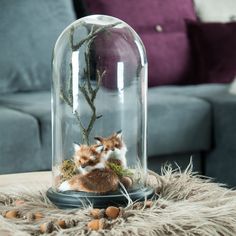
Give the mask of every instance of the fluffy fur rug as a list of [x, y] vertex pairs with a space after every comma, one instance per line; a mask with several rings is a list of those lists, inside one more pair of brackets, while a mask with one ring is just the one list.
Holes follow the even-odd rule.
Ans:
[[[68, 210], [61, 210], [56, 208], [45, 196], [45, 192], [29, 193], [21, 193], [14, 194], [0, 193], [0, 235], [40, 235], [40, 225], [49, 221], [54, 222], [59, 219], [64, 220], [69, 227], [62, 229], [56, 226], [50, 235], [113, 235], [117, 236], [126, 235], [158, 235], [163, 236], [167, 235], [190, 236], [196, 235], [201, 236], [225, 235], [230, 236], [236, 236], [236, 191], [225, 188], [221, 185], [211, 182], [209, 179], [199, 176], [193, 174], [190, 167], [182, 173], [178, 170], [173, 171], [170, 167], [166, 167], [161, 176], [149, 171], [150, 176], [148, 184], [153, 186], [159, 195], [159, 199], [147, 207], [144, 203], [134, 203], [123, 209], [123, 214], [114, 220], [110, 220], [106, 219], [106, 226], [104, 230], [94, 231], [88, 229], [87, 224], [92, 218], [90, 214], [91, 208]], [[3, 216], [10, 210], [17, 210], [19, 214], [18, 218], [9, 219]], [[43, 214], [43, 217], [37, 220], [30, 219], [29, 214], [39, 212]], [[24, 200], [24, 204], [16, 204], [17, 199]]]

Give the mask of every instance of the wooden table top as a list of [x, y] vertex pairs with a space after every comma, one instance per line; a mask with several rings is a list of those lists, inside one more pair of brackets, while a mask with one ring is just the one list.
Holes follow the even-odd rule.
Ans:
[[39, 188], [43, 186], [46, 187], [50, 187], [52, 182], [52, 178], [51, 173], [50, 171], [44, 172], [36, 172], [20, 173], [14, 174], [0, 175], [0, 192], [16, 188], [18, 188], [21, 186], [25, 187], [26, 188], [41, 189]]

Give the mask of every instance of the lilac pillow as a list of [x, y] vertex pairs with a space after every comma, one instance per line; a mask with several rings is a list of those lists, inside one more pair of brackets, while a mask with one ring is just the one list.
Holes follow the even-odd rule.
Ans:
[[182, 84], [186, 82], [191, 70], [191, 58], [189, 45], [186, 32], [185, 18], [195, 20], [196, 18], [192, 1], [193, 0], [147, 0], [143, 1], [131, 0], [114, 0], [110, 1], [104, 0], [84, 0], [91, 14], [104, 14], [114, 16], [123, 20], [133, 27], [140, 36], [146, 48], [149, 66], [149, 86], [163, 85], [168, 84]]
[[195, 68], [195, 83], [227, 83], [232, 81], [236, 75], [236, 22], [226, 23], [203, 23], [197, 22], [187, 21], [187, 26], [193, 52]]

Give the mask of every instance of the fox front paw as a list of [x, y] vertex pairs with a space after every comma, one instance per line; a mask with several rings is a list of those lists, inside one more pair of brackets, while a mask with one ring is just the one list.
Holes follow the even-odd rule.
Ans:
[[58, 190], [64, 192], [62, 191], [66, 191], [71, 190], [71, 186], [69, 185], [68, 181], [64, 181], [59, 187]]

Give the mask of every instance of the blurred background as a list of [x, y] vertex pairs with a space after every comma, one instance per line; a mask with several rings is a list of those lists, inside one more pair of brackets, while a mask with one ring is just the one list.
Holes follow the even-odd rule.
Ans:
[[0, 0], [0, 174], [47, 170], [51, 170], [51, 125], [50, 102], [51, 72], [51, 60], [53, 48], [56, 40], [65, 27], [77, 19], [90, 14], [104, 14], [114, 16], [128, 23], [140, 36], [145, 46], [149, 63], [148, 84], [148, 164], [150, 169], [158, 171], [164, 163], [176, 163], [184, 169], [192, 158], [195, 170], [230, 186], [236, 186], [236, 124], [236, 83], [234, 79], [236, 75], [236, 0], [217, 1], [213, 0], [128, 0], [115, 0], [111, 1], [101, 0], [39, 0]]

